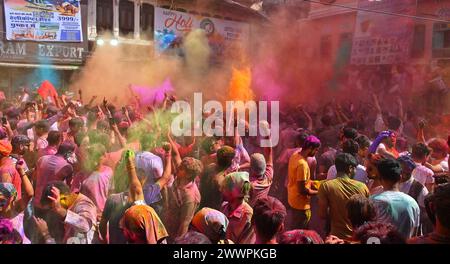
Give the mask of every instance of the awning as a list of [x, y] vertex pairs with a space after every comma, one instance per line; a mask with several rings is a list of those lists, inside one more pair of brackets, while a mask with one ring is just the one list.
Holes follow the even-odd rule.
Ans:
[[231, 0], [223, 0], [222, 3], [226, 6], [232, 7], [234, 8], [238, 8], [243, 11], [244, 11], [249, 15], [247, 16], [252, 16], [254, 17], [262, 20], [268, 22], [270, 21], [268, 17], [263, 13], [259, 11], [253, 9], [249, 7], [235, 1]]
[[35, 64], [30, 64], [14, 63], [4, 62], [0, 62], [0, 67], [9, 67], [28, 68], [45, 68], [59, 70], [77, 70], [81, 67], [80, 66], [70, 65], [55, 65]]

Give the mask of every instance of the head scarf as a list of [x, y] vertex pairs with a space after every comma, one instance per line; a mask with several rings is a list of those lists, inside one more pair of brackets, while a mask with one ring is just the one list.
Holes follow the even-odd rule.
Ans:
[[162, 177], [162, 173], [164, 169], [163, 161], [160, 157], [150, 152], [145, 151], [136, 153], [135, 158], [135, 162], [138, 175], [139, 178], [146, 178], [146, 183], [152, 184]]
[[22, 240], [20, 234], [13, 228], [13, 224], [10, 220], [5, 218], [1, 218], [0, 221], [0, 244], [22, 244]]
[[168, 236], [168, 234], [162, 222], [154, 210], [154, 209], [149, 206], [145, 205], [134, 205], [127, 210], [122, 218], [121, 223], [122, 228], [126, 228], [130, 231], [141, 237], [145, 238], [144, 240], [149, 244], [156, 244]]
[[317, 232], [312, 230], [306, 230], [296, 229], [298, 230], [294, 230], [288, 231], [282, 234], [279, 240], [280, 245], [281, 244], [324, 244], [323, 240]]
[[228, 218], [221, 212], [210, 208], [204, 207], [199, 211], [195, 214], [190, 224], [199, 232], [205, 235], [209, 238], [221, 237], [220, 236], [226, 233], [229, 222]]
[[264, 155], [263, 155], [259, 153], [255, 153], [251, 155], [251, 168], [254, 173], [258, 175], [263, 175], [266, 170], [266, 161]]
[[222, 183], [221, 189], [222, 187], [222, 192], [229, 192], [233, 194], [236, 198], [240, 198], [244, 197], [248, 195], [248, 191], [245, 190], [246, 186], [250, 187], [249, 186], [250, 181], [248, 172], [236, 172], [226, 175], [226, 176]]
[[409, 155], [405, 155], [401, 156], [396, 160], [402, 164], [405, 164], [410, 170], [414, 170], [416, 168], [416, 164], [415, 163]]
[[0, 140], [0, 155], [5, 156], [9, 156], [12, 150], [12, 146], [8, 139], [2, 139], [4, 140]]
[[14, 185], [10, 183], [0, 183], [0, 193], [8, 199], [9, 199], [12, 197], [16, 198], [17, 196], [17, 191]]
[[321, 141], [315, 136], [311, 135], [307, 137], [304, 142], [302, 148], [307, 149], [311, 147], [320, 147], [321, 143]]

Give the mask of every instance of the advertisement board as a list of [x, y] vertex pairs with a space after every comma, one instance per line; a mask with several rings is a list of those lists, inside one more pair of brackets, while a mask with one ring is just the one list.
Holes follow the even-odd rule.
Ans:
[[[363, 10], [359, 11], [357, 15], [353, 40], [351, 63], [355, 65], [375, 65], [404, 63], [409, 60], [413, 38], [415, 21], [411, 18], [395, 15], [376, 13], [383, 12], [394, 14], [411, 15], [415, 15], [417, 6], [417, 0], [385, 0], [381, 1], [363, 0], [359, 0], [358, 7]], [[369, 12], [365, 10], [372, 10], [377, 12]]]
[[177, 43], [181, 43], [183, 38], [191, 31], [195, 29], [203, 29], [206, 33], [212, 53], [213, 59], [219, 59], [225, 57], [225, 50], [233, 55], [233, 49], [245, 48], [249, 41], [249, 33], [250, 29], [248, 24], [239, 22], [202, 16], [181, 12], [160, 8], [155, 8], [155, 41], [157, 49], [162, 52], [177, 45]]
[[81, 10], [80, 0], [4, 0], [4, 10], [6, 34], [7, 40], [22, 41], [57, 42], [83, 42]]

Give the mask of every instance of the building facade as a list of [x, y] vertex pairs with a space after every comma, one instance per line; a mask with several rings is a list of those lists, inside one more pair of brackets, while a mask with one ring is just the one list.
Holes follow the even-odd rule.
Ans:
[[257, 20], [261, 21], [263, 18], [259, 13], [245, 6], [233, 1], [211, 0], [176, 0], [172, 1], [166, 0], [90, 0], [87, 32], [89, 41], [95, 41], [103, 37], [109, 39], [115, 39], [124, 44], [143, 45], [151, 45], [151, 40], [153, 39], [154, 7], [159, 7], [203, 16], [233, 21], [247, 22]]
[[87, 18], [88, 10], [87, 1], [80, 1], [81, 23], [82, 41], [76, 42], [46, 41], [30, 41], [16, 40], [18, 41], [7, 40], [7, 25], [5, 15], [5, 9], [4, 0], [0, 0], [0, 29], [1, 33], [0, 38], [0, 88], [6, 95], [10, 96], [16, 92], [22, 87], [35, 88], [45, 79], [49, 79], [59, 88], [67, 88], [69, 84], [72, 74], [80, 69], [84, 62], [88, 51], [87, 30]]
[[423, 0], [419, 2], [417, 16], [424, 16], [440, 20], [443, 22], [428, 21], [430, 20], [420, 21], [416, 21], [416, 33], [414, 46], [415, 56], [416, 60], [420, 62], [425, 63], [430, 60], [436, 61], [438, 63], [448, 64], [447, 62], [450, 58], [450, 22], [444, 22], [446, 21], [450, 21], [450, 1], [440, 0], [433, 0], [427, 1]]
[[[102, 40], [105, 44], [124, 45], [134, 46], [136, 49], [150, 47], [154, 38], [155, 6], [185, 13], [224, 20], [241, 22], [264, 21], [264, 16], [246, 6], [233, 1], [223, 0], [98, 0], [80, 0], [81, 20], [83, 40], [79, 42], [44, 41], [10, 41], [6, 39], [6, 30], [4, 1], [0, 0], [0, 26], [2, 34], [0, 38], [0, 89], [9, 95], [19, 91], [23, 87], [27, 87], [33, 90], [45, 79], [49, 79], [58, 89], [67, 89], [71, 81], [71, 77], [82, 68], [97, 47], [98, 40]], [[126, 58], [130, 60], [152, 60], [151, 54], [143, 57], [141, 53], [137, 52], [130, 55], [136, 54], [135, 58]]]
[[[429, 19], [414, 19], [414, 28], [411, 45], [410, 64], [416, 64], [427, 65], [435, 63], [443, 63], [450, 58], [450, 24], [444, 21], [450, 21], [450, 1], [444, 0], [417, 0], [416, 17], [423, 17]], [[316, 36], [316, 40], [319, 44], [314, 53], [314, 56], [322, 60], [334, 60], [341, 50], [349, 44], [351, 48], [357, 17], [358, 0], [338, 0], [334, 1], [326, 1], [336, 5], [323, 5], [316, 3], [312, 4], [307, 22], [319, 32]], [[342, 5], [350, 8], [342, 8], [337, 5]], [[442, 20], [441, 22], [432, 20]]]

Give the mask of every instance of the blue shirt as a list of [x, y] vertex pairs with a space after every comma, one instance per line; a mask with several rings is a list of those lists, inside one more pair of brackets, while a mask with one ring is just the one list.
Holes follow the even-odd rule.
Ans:
[[377, 213], [377, 220], [380, 222], [387, 222], [393, 224], [404, 238], [408, 239], [415, 235], [415, 229], [419, 227], [420, 221], [420, 211], [419, 206], [415, 200], [410, 196], [399, 191], [385, 191], [381, 193], [371, 196], [371, 198], [374, 202]]

